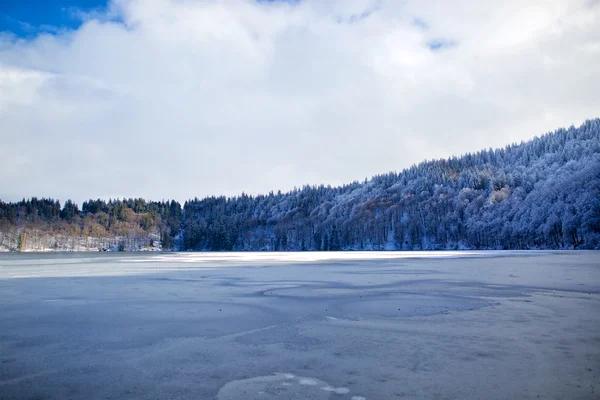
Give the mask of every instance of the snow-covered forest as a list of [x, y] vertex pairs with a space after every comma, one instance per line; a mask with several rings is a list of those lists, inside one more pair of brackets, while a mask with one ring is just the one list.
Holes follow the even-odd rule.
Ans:
[[152, 202], [141, 199], [91, 200], [84, 202], [81, 209], [69, 199], [62, 207], [57, 200], [32, 198], [13, 203], [0, 202], [0, 250], [129, 250], [152, 249], [197, 250], [333, 250], [512, 249], [600, 249], [600, 119], [588, 120], [578, 128], [561, 129], [530, 141], [443, 160], [427, 161], [402, 171], [379, 175], [363, 182], [355, 182], [340, 187], [308, 186], [289, 192], [255, 196], [211, 197], [187, 201], [183, 208], [175, 201]]
[[377, 176], [363, 183], [355, 182], [341, 187], [307, 186], [288, 193], [271, 193], [263, 196], [213, 197], [185, 202], [184, 210], [183, 249], [204, 250], [274, 250], [421, 249], [517, 249], [600, 248], [600, 119], [588, 120], [578, 128], [561, 129], [524, 143], [508, 145], [504, 149], [486, 150], [444, 160], [427, 161], [398, 173], [394, 172]]

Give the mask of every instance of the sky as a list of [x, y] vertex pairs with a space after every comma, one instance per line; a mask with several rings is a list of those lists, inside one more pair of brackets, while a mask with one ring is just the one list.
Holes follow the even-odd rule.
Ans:
[[600, 0], [456, 0], [305, 0], [285, 1], [221, 0], [0, 0], [0, 199], [9, 202], [32, 196], [83, 201], [90, 198], [142, 197], [148, 199], [185, 199], [215, 195], [257, 194], [315, 184], [339, 185], [390, 171], [399, 171], [423, 160], [448, 157], [520, 141], [600, 116]]

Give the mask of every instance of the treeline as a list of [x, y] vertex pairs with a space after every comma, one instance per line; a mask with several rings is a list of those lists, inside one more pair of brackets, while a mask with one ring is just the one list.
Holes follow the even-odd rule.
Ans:
[[521, 249], [600, 248], [600, 119], [588, 120], [578, 128], [561, 129], [530, 141], [443, 160], [427, 161], [398, 173], [380, 175], [362, 183], [356, 182], [339, 187], [307, 186], [289, 192], [255, 196], [217, 197], [190, 200], [184, 204], [183, 248], [191, 250], [278, 250], [419, 249]]
[[578, 128], [560, 129], [527, 142], [442, 160], [426, 161], [402, 171], [375, 176], [371, 179], [337, 187], [323, 186], [308, 186], [285, 193], [278, 192], [255, 196], [211, 197], [187, 201], [183, 208], [175, 201], [152, 202], [143, 199], [91, 200], [84, 202], [81, 209], [69, 199], [62, 207], [58, 200], [33, 198], [14, 203], [0, 203], [0, 233], [13, 232], [2, 237], [17, 244], [15, 229], [32, 229], [77, 238], [148, 238], [150, 233], [160, 239], [163, 249], [196, 250], [275, 250], [328, 250], [515, 249], [600, 249], [600, 119], [588, 120]]
[[[151, 234], [157, 235], [162, 244], [162, 248], [169, 249], [173, 247], [175, 238], [181, 231], [182, 215], [181, 205], [175, 201], [168, 201], [156, 202], [142, 199], [90, 200], [83, 203], [80, 211], [77, 204], [68, 199], [61, 208], [60, 201], [48, 198], [32, 198], [9, 203], [0, 201], [0, 230], [7, 232], [15, 228], [19, 230], [32, 231], [34, 230], [51, 234], [72, 237], [111, 238], [117, 237], [128, 238], [136, 238]], [[19, 240], [19, 248], [23, 244]]]

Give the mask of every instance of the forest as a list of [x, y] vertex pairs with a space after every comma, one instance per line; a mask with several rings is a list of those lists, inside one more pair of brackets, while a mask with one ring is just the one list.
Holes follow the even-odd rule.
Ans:
[[600, 249], [600, 118], [587, 121], [578, 128], [561, 129], [526, 142], [441, 160], [426, 161], [397, 173], [393, 172], [376, 176], [362, 183], [354, 182], [340, 187], [318, 186], [305, 186], [287, 193], [271, 193], [259, 196], [215, 197], [187, 201], [184, 206], [183, 250], [394, 250], [473, 249]]
[[102, 239], [100, 240], [86, 240], [80, 250], [122, 250], [144, 246], [152, 248], [173, 249], [175, 238], [181, 231], [182, 211], [180, 203], [173, 201], [152, 202], [141, 199], [91, 200], [83, 202], [81, 210], [73, 201], [67, 200], [61, 208], [60, 201], [49, 198], [33, 198], [11, 203], [0, 202], [0, 245], [9, 250], [73, 250], [73, 244], [81, 242], [66, 239]]
[[445, 159], [426, 161], [399, 172], [391, 172], [341, 186], [306, 186], [284, 193], [197, 198], [186, 201], [183, 207], [175, 200], [156, 202], [142, 199], [88, 200], [80, 207], [68, 199], [62, 206], [57, 199], [32, 198], [13, 203], [0, 202], [0, 246], [7, 232], [13, 232], [15, 244], [7, 249], [25, 249], [24, 240], [33, 231], [52, 236], [113, 239], [140, 238], [160, 241], [162, 250], [226, 251], [298, 251], [492, 249], [600, 249], [600, 118], [587, 121], [579, 127], [562, 128], [526, 142]]

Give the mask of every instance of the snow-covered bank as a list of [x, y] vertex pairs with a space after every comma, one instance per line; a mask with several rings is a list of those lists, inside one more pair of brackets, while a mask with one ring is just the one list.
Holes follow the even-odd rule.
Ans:
[[124, 251], [128, 252], [145, 251], [163, 251], [159, 233], [150, 233], [146, 235], [98, 237], [84, 236], [72, 236], [40, 231], [41, 230], [15, 230], [8, 231], [0, 231], [0, 252], [49, 252], [68, 251], [87, 252], [110, 251]]

